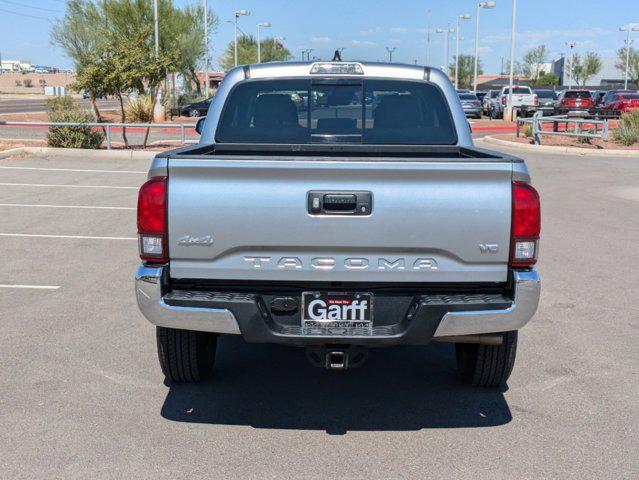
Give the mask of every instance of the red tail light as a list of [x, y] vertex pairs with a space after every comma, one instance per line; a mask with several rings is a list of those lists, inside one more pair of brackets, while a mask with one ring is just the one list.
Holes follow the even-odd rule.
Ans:
[[501, 102], [504, 107], [506, 104], [506, 97], [505, 95], [501, 97]]
[[540, 234], [541, 223], [540, 200], [538, 193], [533, 187], [526, 183], [522, 182], [514, 182], [512, 189], [512, 226], [510, 259], [509, 263], [511, 267], [527, 267], [535, 264], [537, 259], [538, 242]]
[[166, 242], [167, 232], [166, 211], [167, 177], [153, 177], [141, 186], [138, 198], [137, 221], [139, 240], [139, 249], [141, 259], [148, 262], [161, 263], [165, 263], [168, 261], [167, 256]]
[[475, 106], [479, 106], [482, 104], [478, 101], [474, 101], [471, 103]]
[[534, 104], [536, 107], [539, 103], [539, 99], [537, 95], [535, 95], [534, 98]]

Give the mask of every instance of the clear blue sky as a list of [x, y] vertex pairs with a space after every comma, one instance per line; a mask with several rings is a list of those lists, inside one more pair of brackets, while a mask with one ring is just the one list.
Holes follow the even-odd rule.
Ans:
[[[247, 33], [254, 33], [257, 22], [269, 21], [273, 26], [264, 33], [287, 37], [285, 42], [296, 58], [300, 58], [302, 49], [313, 48], [312, 56], [330, 58], [335, 48], [344, 47], [344, 59], [383, 60], [388, 58], [386, 47], [395, 47], [393, 61], [425, 63], [426, 31], [430, 8], [431, 42], [431, 65], [442, 65], [444, 49], [443, 35], [434, 33], [436, 27], [454, 26], [455, 15], [469, 12], [474, 18], [462, 22], [462, 53], [473, 53], [476, 0], [470, 0], [213, 0], [208, 0], [209, 7], [220, 17], [220, 25], [212, 40], [212, 58], [215, 66], [225, 44], [233, 38], [232, 25], [225, 22], [232, 19], [234, 10], [245, 8], [252, 10], [251, 17], [240, 17], [240, 28]], [[605, 2], [590, 0], [518, 0], [518, 27], [517, 58], [534, 46], [545, 43], [554, 58], [567, 51], [565, 41], [577, 41], [576, 52], [596, 51], [605, 57], [614, 56], [626, 36], [617, 30], [619, 26], [632, 21], [639, 22], [639, 3], [635, 0], [609, 0]], [[50, 20], [63, 15], [65, 0], [0, 0], [0, 52], [4, 59], [23, 59], [39, 64], [71, 68], [71, 64], [62, 52], [49, 44]], [[499, 73], [501, 57], [508, 58], [512, 0], [497, 0], [496, 8], [482, 11], [481, 26], [480, 56], [486, 73]], [[639, 45], [639, 35], [635, 34], [635, 45]], [[185, 4], [186, 0], [176, 0], [176, 4]], [[455, 43], [451, 41], [451, 57]]]

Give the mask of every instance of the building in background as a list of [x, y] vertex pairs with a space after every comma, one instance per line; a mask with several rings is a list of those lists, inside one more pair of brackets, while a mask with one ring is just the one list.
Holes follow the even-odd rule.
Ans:
[[[624, 73], [615, 66], [618, 61], [618, 57], [602, 57], [602, 63], [603, 65], [601, 71], [596, 75], [590, 78], [587, 83], [586, 87], [623, 87], [624, 83]], [[569, 76], [570, 61], [567, 57], [564, 56], [552, 62], [551, 72], [559, 77], [559, 84], [567, 86], [570, 77]], [[575, 81], [571, 82], [575, 86]]]
[[3, 72], [32, 72], [36, 69], [29, 61], [17, 60], [1, 60], [0, 67]]

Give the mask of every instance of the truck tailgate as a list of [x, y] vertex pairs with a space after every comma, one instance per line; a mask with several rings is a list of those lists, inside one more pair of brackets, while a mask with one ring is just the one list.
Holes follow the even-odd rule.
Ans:
[[[276, 281], [431, 282], [506, 282], [510, 235], [512, 166], [510, 161], [399, 160], [395, 161], [337, 160], [330, 158], [245, 159], [239, 158], [169, 158], [168, 213], [170, 272], [171, 278]], [[313, 215], [308, 212], [307, 192], [316, 191], [369, 191], [372, 195], [371, 215]]]

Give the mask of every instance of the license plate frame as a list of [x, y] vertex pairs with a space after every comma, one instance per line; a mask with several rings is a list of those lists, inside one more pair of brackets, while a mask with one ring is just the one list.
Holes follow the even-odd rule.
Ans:
[[[370, 292], [335, 292], [307, 291], [301, 293], [301, 326], [305, 328], [340, 329], [372, 329], [374, 314], [374, 294]], [[313, 304], [313, 300], [320, 300], [320, 303]], [[333, 306], [339, 307], [339, 311], [335, 308]], [[362, 308], [362, 302], [366, 303]]]

